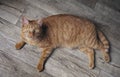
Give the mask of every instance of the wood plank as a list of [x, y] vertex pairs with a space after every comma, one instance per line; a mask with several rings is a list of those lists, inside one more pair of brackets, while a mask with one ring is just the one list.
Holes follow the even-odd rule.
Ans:
[[[34, 4], [33, 1], [25, 0], [31, 5], [33, 5], [45, 10], [46, 11], [49, 13], [53, 14], [66, 13], [64, 11], [60, 10], [56, 7], [52, 5], [50, 5], [46, 3], [40, 2], [45, 0], [37, 1], [39, 0], [34, 0]], [[50, 2], [54, 2], [55, 3], [56, 2], [52, 1]], [[56, 4], [54, 4], [54, 5], [55, 5]]]
[[0, 9], [0, 17], [14, 24], [18, 21], [19, 18], [15, 16], [12, 14], [11, 14], [4, 10]]
[[23, 11], [24, 11], [25, 6], [26, 5], [19, 0], [14, 1], [16, 0], [11, 1], [7, 0], [2, 0], [0, 3], [0, 17], [10, 22], [11, 23], [16, 24], [19, 18], [19, 16], [21, 16]]
[[96, 8], [95, 6], [96, 15], [95, 13], [96, 17], [95, 20], [105, 25], [118, 26], [120, 24], [119, 20], [120, 22], [120, 17], [119, 19], [120, 15], [120, 14], [117, 10], [116, 12], [115, 10], [110, 8], [103, 4], [97, 3], [96, 4]]
[[[106, 5], [102, 2], [98, 1], [99, 2], [92, 4], [91, 2], [90, 5], [83, 1], [83, 2], [76, 0], [68, 0], [64, 1], [60, 0], [24, 0], [11, 0], [13, 1], [7, 0], [4, 0], [0, 1], [0, 77], [17, 77], [15, 76], [24, 77], [39, 77], [37, 76], [44, 77], [94, 77], [116, 77], [120, 76], [120, 60], [119, 62], [120, 56], [120, 51], [119, 53], [120, 47], [120, 36], [119, 32], [120, 28], [119, 26], [120, 22], [120, 17], [119, 19], [120, 14], [118, 11]], [[36, 70], [36, 66], [38, 62], [41, 52], [41, 50], [33, 46], [27, 45], [21, 50], [15, 50], [14, 46], [16, 42], [20, 40], [20, 36], [21, 19], [21, 15], [25, 15], [26, 16], [30, 18], [28, 19], [36, 19], [45, 17], [51, 15], [55, 14], [59, 14], [60, 13], [67, 13], [85, 17], [96, 23], [97, 27], [97, 28], [101, 29], [109, 40], [111, 44], [111, 55], [112, 61], [109, 63], [105, 63], [102, 58], [102, 56], [100, 52], [96, 52], [96, 68], [93, 70], [89, 70], [88, 67], [88, 60], [87, 56], [78, 50], [77, 49], [73, 50], [64, 48], [60, 48], [56, 50], [46, 63], [44, 72], [40, 73]], [[93, 4], [95, 8], [92, 7]]]
[[20, 16], [22, 14], [23, 10], [20, 10], [16, 8], [3, 3], [0, 4], [0, 9], [5, 10], [7, 12], [12, 14], [16, 16]]
[[115, 77], [113, 76], [112, 76], [103, 71], [101, 71], [99, 77]]
[[102, 3], [115, 10], [120, 11], [120, 1], [118, 0], [99, 0], [99, 3]]
[[5, 51], [0, 50], [0, 77], [14, 77], [18, 76], [19, 77], [24, 77], [22, 76], [27, 77], [34, 77], [32, 76], [36, 77], [40, 76], [47, 77], [53, 77], [45, 72], [41, 72], [43, 73], [36, 72], [36, 69], [28, 64], [26, 63], [25, 63], [17, 58], [14, 57], [6, 53], [5, 52]]
[[[93, 77], [98, 76], [99, 72], [99, 70], [100, 69], [96, 68], [93, 70], [89, 70], [88, 65], [88, 60], [85, 54], [84, 54], [78, 50], [74, 50], [63, 48], [58, 49], [56, 50], [48, 61], [49, 62], [45, 65], [48, 66], [49, 66], [47, 70], [46, 68], [47, 73], [48, 72], [54, 72], [56, 71], [55, 75], [54, 73], [50, 73], [52, 74], [56, 77], [58, 75], [60, 77], [65, 77], [63, 76], [69, 77], [67, 76], [72, 77], [78, 77], [80, 76], [85, 77], [89, 77], [89, 76]], [[51, 58], [52, 58], [58, 62], [56, 62], [52, 61]], [[53, 67], [50, 69], [49, 68], [49, 67]], [[86, 57], [85, 58], [85, 59], [82, 58]]]
[[[107, 74], [111, 76], [116, 77], [120, 75], [120, 62], [116, 62], [119, 60], [120, 56], [119, 57], [120, 54], [116, 52], [111, 52], [111, 57], [112, 59], [110, 63], [108, 63], [104, 62], [103, 57], [102, 59], [102, 55], [101, 56], [99, 55], [96, 56], [98, 57], [96, 61], [96, 66], [100, 69], [102, 70], [100, 71], [103, 71]], [[102, 54], [100, 52], [97, 52], [97, 54]]]
[[96, 4], [99, 0], [76, 0], [79, 4], [79, 2], [82, 3], [87, 6], [91, 8], [94, 8]]
[[0, 5], [2, 5], [6, 6], [10, 8], [12, 8], [21, 12], [25, 10], [24, 9], [27, 4], [27, 2], [23, 0], [1, 0], [0, 3]]

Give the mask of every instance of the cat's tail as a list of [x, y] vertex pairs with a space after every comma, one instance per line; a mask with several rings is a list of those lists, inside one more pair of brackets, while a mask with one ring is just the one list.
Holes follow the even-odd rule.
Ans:
[[[104, 47], [105, 51], [108, 52], [109, 50], [109, 42], [108, 41], [102, 32], [98, 30], [98, 35], [100, 42], [98, 43], [102, 46], [99, 47]], [[100, 44], [101, 43], [103, 44]]]

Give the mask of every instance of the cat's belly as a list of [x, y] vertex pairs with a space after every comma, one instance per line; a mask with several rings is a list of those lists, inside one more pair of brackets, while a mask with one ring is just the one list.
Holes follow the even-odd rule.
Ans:
[[60, 45], [61, 47], [70, 48], [78, 48], [85, 47], [85, 43], [83, 41], [79, 41], [69, 42], [64, 41], [66, 42], [64, 42], [61, 44]]

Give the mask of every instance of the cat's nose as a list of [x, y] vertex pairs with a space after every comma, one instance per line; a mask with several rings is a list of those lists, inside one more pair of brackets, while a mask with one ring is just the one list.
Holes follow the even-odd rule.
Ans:
[[33, 33], [31, 32], [30, 31], [28, 37], [31, 38], [33, 38]]

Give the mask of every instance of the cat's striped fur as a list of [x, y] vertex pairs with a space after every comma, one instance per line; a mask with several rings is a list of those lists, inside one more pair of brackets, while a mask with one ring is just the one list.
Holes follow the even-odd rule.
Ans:
[[110, 60], [109, 53], [108, 55], [109, 49], [109, 44], [107, 40], [101, 31], [97, 30], [94, 24], [89, 21], [86, 19], [71, 15], [63, 14], [58, 14], [60, 15], [55, 15], [44, 18], [40, 20], [27, 20], [24, 16], [23, 19], [23, 25], [21, 33], [22, 41], [16, 44], [16, 49], [19, 49], [26, 43], [33, 45], [35, 45], [39, 47], [43, 48], [43, 51], [41, 55], [39, 63], [37, 68], [38, 68], [39, 71], [43, 70], [43, 66], [45, 61], [49, 55], [52, 51], [53, 48], [59, 47], [63, 47], [72, 48], [77, 47], [82, 51], [88, 55], [89, 61], [89, 67], [91, 70], [94, 66], [94, 49], [100, 49], [103, 54], [103, 56], [106, 62], [109, 62]]

